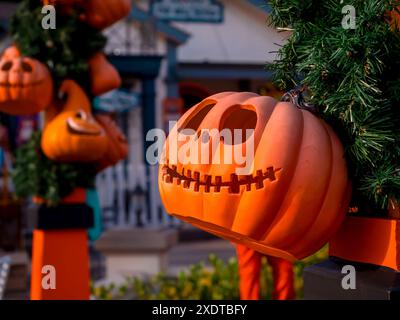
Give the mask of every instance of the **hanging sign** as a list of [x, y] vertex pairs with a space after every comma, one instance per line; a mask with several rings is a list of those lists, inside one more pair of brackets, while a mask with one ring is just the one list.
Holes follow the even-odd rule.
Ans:
[[154, 16], [161, 20], [168, 21], [191, 22], [216, 23], [222, 23], [224, 19], [224, 6], [220, 1], [214, 0], [152, 0], [150, 10], [153, 16]]
[[139, 94], [130, 92], [123, 90], [114, 90], [95, 98], [93, 102], [93, 107], [95, 110], [112, 113], [117, 112], [123, 112], [128, 111], [134, 108], [139, 106], [139, 100], [140, 102]]

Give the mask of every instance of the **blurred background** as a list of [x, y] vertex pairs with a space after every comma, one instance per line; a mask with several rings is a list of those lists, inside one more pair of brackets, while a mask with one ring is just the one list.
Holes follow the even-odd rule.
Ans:
[[[94, 108], [114, 113], [116, 119], [129, 141], [129, 156], [126, 160], [98, 175], [96, 182], [101, 204], [103, 233], [99, 241], [90, 243], [93, 295], [98, 298], [187, 298], [226, 299], [239, 297], [237, 267], [234, 248], [230, 243], [220, 240], [171, 218], [164, 210], [158, 193], [157, 168], [148, 165], [144, 157], [147, 146], [145, 135], [151, 128], [163, 128], [167, 131], [169, 121], [176, 120], [188, 109], [208, 96], [221, 91], [250, 91], [279, 98], [282, 94], [273, 87], [270, 72], [265, 69], [266, 64], [273, 61], [280, 44], [284, 42], [287, 35], [269, 27], [267, 21], [269, 10], [268, 2], [261, 0], [225, 0], [185, 1], [184, 8], [169, 0], [134, 0], [131, 15], [104, 31], [108, 41], [105, 51], [109, 60], [120, 72], [123, 81], [122, 88], [94, 100]], [[0, 256], [11, 256], [11, 267], [5, 291], [7, 299], [28, 298], [29, 260], [31, 256], [31, 238], [37, 207], [29, 200], [15, 200], [9, 174], [12, 167], [12, 151], [27, 141], [41, 123], [40, 117], [13, 117], [0, 114], [0, 192]], [[13, 42], [8, 35], [9, 20], [19, 1], [0, 1], [0, 53]], [[270, 297], [271, 275], [266, 267], [262, 289], [264, 298]], [[301, 298], [301, 271], [307, 261], [296, 265], [296, 287]], [[323, 251], [309, 261], [321, 259], [327, 254]]]

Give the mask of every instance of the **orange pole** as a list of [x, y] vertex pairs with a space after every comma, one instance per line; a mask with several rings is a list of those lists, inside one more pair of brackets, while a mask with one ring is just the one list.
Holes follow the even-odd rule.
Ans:
[[[90, 295], [89, 258], [87, 241], [87, 229], [72, 229], [70, 230], [53, 230], [49, 231], [41, 230], [35, 230], [33, 237], [33, 250], [31, 280], [31, 300], [88, 300]], [[46, 285], [46, 266], [54, 267], [55, 275], [55, 288], [49, 288]]]
[[[243, 300], [260, 300], [260, 276], [262, 264], [262, 258], [264, 255], [243, 245], [236, 245], [236, 249], [239, 266], [240, 288], [240, 298]], [[293, 264], [290, 262], [280, 258], [270, 256], [266, 256], [273, 272], [273, 287], [272, 300], [291, 300], [295, 299], [294, 282]]]
[[246, 247], [246, 246], [238, 244], [236, 245], [237, 257], [238, 255], [240, 286], [240, 296], [241, 300], [260, 300], [260, 280], [261, 264], [262, 254]]

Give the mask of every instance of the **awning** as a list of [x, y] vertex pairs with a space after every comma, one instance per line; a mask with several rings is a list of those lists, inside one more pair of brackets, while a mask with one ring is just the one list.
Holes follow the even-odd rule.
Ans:
[[271, 79], [272, 73], [265, 68], [265, 65], [255, 64], [240, 64], [196, 63], [180, 63], [178, 67], [178, 72], [177, 72], [179, 79], [257, 79], [262, 80]]

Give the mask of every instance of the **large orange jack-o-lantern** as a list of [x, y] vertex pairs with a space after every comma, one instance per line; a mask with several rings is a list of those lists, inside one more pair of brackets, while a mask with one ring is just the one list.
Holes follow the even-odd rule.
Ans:
[[4, 52], [0, 60], [0, 111], [12, 115], [31, 115], [39, 112], [48, 107], [51, 102], [53, 94], [53, 82], [49, 71], [45, 65], [34, 59], [23, 57], [14, 45]]
[[[294, 104], [287, 102], [278, 102], [270, 97], [262, 97], [252, 93], [238, 93], [226, 92], [209, 97], [188, 111], [178, 122], [168, 137], [164, 150], [165, 163], [160, 165], [159, 178], [159, 186], [161, 197], [167, 212], [200, 228], [234, 242], [243, 244], [268, 255], [280, 257], [289, 260], [301, 259], [315, 252], [327, 242], [340, 225], [347, 209], [351, 191], [342, 144], [328, 125], [308, 111], [297, 108]], [[244, 175], [236, 175], [238, 164], [215, 163], [216, 155], [215, 150], [226, 150], [222, 148], [215, 148], [211, 142], [203, 149], [202, 144], [211, 140], [230, 151], [234, 145], [245, 150], [246, 144], [237, 144], [221, 139], [215, 139], [211, 133], [207, 139], [203, 139], [203, 130], [211, 130], [221, 131], [225, 129], [253, 129], [254, 152], [251, 171]], [[178, 156], [176, 161], [170, 158], [171, 152], [183, 147], [187, 150], [209, 150], [209, 163], [193, 164]], [[178, 139], [178, 135], [183, 134], [184, 129], [193, 129], [199, 139]], [[191, 143], [196, 143], [195, 148], [190, 148]], [[224, 159], [221, 151], [219, 159]]]
[[49, 158], [55, 161], [66, 162], [94, 162], [102, 158], [108, 147], [108, 139], [103, 128], [98, 124], [91, 113], [91, 109], [90, 102], [81, 88], [73, 81], [65, 79], [59, 91], [66, 95], [66, 102], [61, 112], [56, 116], [50, 119], [43, 132], [41, 145], [44, 153]]
[[115, 123], [110, 116], [106, 115], [96, 115], [95, 118], [105, 131], [108, 137], [109, 141], [108, 148], [103, 157], [98, 161], [97, 168], [98, 171], [101, 171], [116, 164], [127, 157], [129, 149], [127, 140], [125, 136]]

